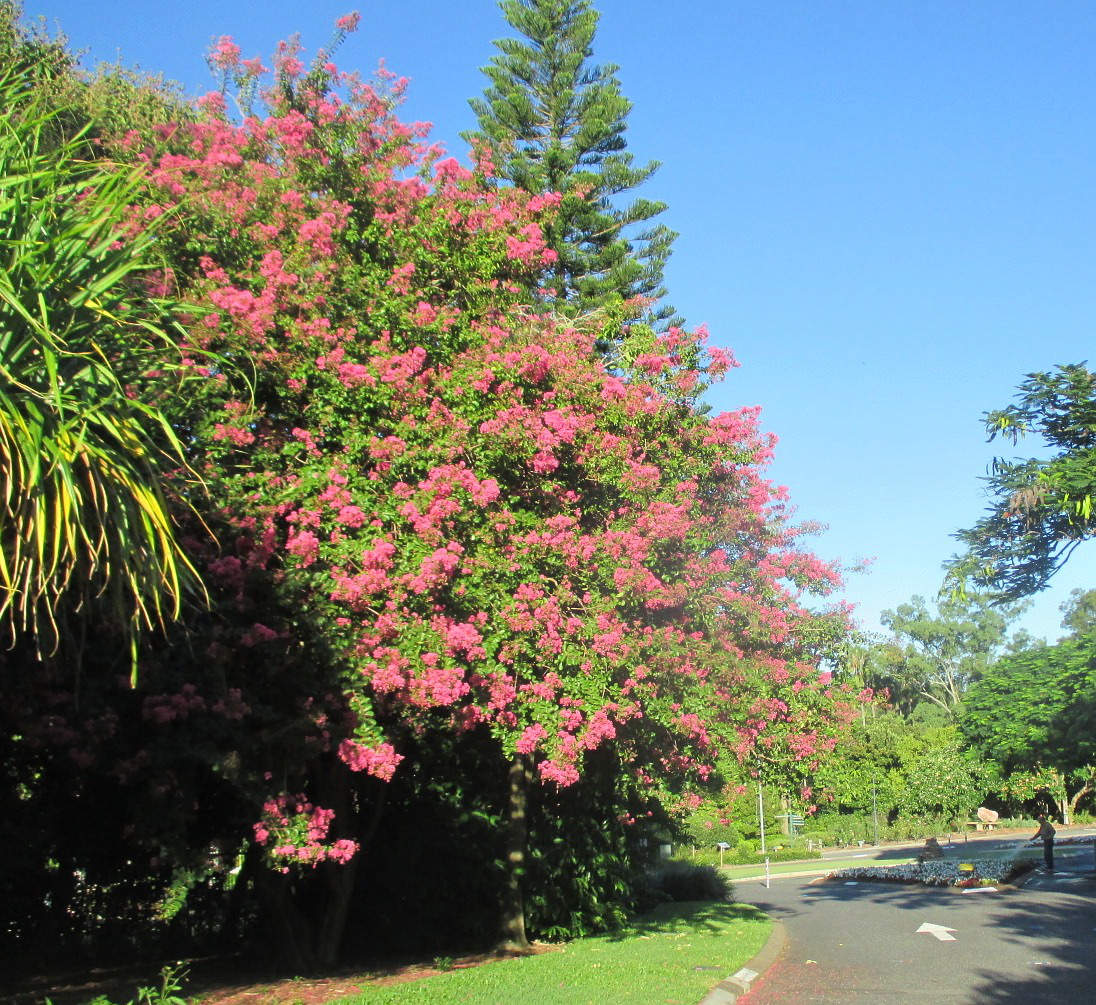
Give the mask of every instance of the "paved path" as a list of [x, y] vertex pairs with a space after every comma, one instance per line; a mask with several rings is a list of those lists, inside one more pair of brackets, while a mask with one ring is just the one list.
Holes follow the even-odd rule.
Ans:
[[1059, 848], [1059, 871], [1053, 877], [1038, 873], [1021, 888], [1005, 888], [995, 893], [881, 883], [775, 879], [768, 890], [759, 882], [735, 884], [736, 899], [760, 908], [785, 925], [789, 937], [780, 960], [738, 1001], [743, 1005], [806, 1005], [813, 1002], [870, 1005], [921, 1002], [963, 1003], [967, 1005], [1053, 1005], [1096, 1001], [1096, 887], [1091, 846], [1074, 852]]

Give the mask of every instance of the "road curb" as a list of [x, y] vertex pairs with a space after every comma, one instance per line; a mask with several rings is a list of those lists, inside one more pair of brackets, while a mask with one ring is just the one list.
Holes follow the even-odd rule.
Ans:
[[758, 953], [734, 974], [720, 981], [701, 1001], [698, 1005], [734, 1005], [740, 996], [746, 994], [757, 979], [773, 966], [783, 952], [787, 938], [786, 930], [782, 922], [774, 920], [772, 931], [766, 943]]

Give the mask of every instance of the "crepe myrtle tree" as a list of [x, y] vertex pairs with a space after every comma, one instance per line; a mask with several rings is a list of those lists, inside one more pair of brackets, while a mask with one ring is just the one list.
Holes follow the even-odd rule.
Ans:
[[[176, 421], [213, 496], [219, 547], [198, 551], [210, 587], [231, 598], [235, 617], [217, 636], [218, 689], [231, 688], [244, 728], [260, 698], [233, 669], [233, 650], [265, 660], [264, 688], [279, 665], [292, 672], [312, 644], [339, 683], [298, 703], [296, 740], [234, 749], [232, 773], [254, 805], [253, 848], [263, 852], [274, 879], [298, 890], [322, 869], [328, 880], [324, 920], [311, 931], [297, 915], [287, 925], [300, 959], [333, 960], [375, 806], [376, 790], [347, 797], [353, 779], [390, 780], [400, 768], [406, 730], [489, 735], [509, 784], [505, 837], [507, 879], [500, 944], [526, 950], [523, 889], [529, 787], [575, 785], [593, 752], [611, 747], [627, 786], [675, 807], [692, 806], [721, 763], [757, 763], [803, 787], [854, 711], [856, 696], [816, 669], [847, 631], [847, 610], [819, 602], [839, 584], [838, 571], [811, 555], [786, 513], [784, 493], [764, 477], [773, 446], [752, 407], [710, 416], [698, 404], [703, 390], [734, 364], [704, 333], [630, 325], [613, 310], [563, 323], [527, 299], [528, 279], [556, 261], [546, 236], [560, 197], [492, 185], [483, 165], [464, 167], [427, 146], [424, 127], [402, 123], [394, 112], [404, 83], [387, 75], [370, 83], [336, 69], [327, 48], [307, 67], [296, 41], [279, 47], [268, 86], [265, 68], [224, 37], [212, 52], [227, 86], [202, 98], [199, 118], [119, 135], [114, 149], [149, 173], [141, 210], [171, 216], [169, 281], [190, 304], [188, 345], [255, 368], [247, 383], [231, 369], [210, 369], [204, 385], [179, 404]], [[177, 696], [195, 716], [219, 700], [196, 689]], [[233, 90], [246, 92], [252, 113], [239, 121], [228, 113]], [[598, 347], [608, 337], [626, 348], [611, 371]], [[339, 20], [337, 38], [357, 24], [350, 16]], [[253, 727], [278, 734], [269, 718]]]

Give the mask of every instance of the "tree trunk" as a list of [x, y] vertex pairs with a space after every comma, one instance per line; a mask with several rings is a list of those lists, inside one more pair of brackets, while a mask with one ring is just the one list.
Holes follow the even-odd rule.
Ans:
[[363, 830], [358, 825], [357, 803], [352, 797], [349, 771], [338, 761], [332, 763], [328, 779], [327, 803], [335, 812], [336, 834], [332, 837], [355, 838], [358, 842], [359, 850], [348, 863], [341, 864], [329, 862], [321, 864], [327, 895], [323, 900], [322, 914], [316, 927], [315, 958], [321, 967], [328, 969], [336, 965], [346, 929], [360, 865], [377, 830], [385, 809], [388, 783], [379, 781], [368, 786], [377, 792], [368, 824]]
[[528, 824], [528, 795], [532, 774], [531, 758], [527, 755], [516, 752], [509, 768], [509, 792], [507, 814], [507, 882], [501, 906], [501, 931], [497, 951], [516, 955], [528, 953], [532, 950], [526, 934], [522, 882], [524, 877]]
[[1068, 809], [1067, 818], [1063, 823], [1069, 823], [1075, 814], [1077, 806], [1081, 799], [1093, 791], [1094, 785], [1096, 785], [1096, 777], [1091, 773], [1092, 769], [1089, 769], [1090, 773], [1081, 786], [1075, 793], [1068, 797]]
[[256, 877], [256, 890], [263, 908], [266, 923], [273, 927], [273, 936], [277, 943], [282, 960], [298, 975], [307, 975], [315, 972], [317, 963], [312, 948], [312, 929], [307, 919], [297, 905], [292, 876], [263, 868]]
[[328, 894], [316, 936], [315, 957], [320, 968], [327, 970], [338, 964], [339, 951], [342, 944], [362, 851], [360, 851], [346, 864], [324, 863], [321, 867], [325, 872], [326, 887]]

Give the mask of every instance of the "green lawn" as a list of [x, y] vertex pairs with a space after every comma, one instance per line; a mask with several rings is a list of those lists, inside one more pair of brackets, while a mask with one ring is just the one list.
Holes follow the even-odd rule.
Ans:
[[740, 969], [766, 943], [772, 923], [753, 906], [714, 902], [664, 904], [626, 931], [569, 942], [556, 950], [534, 956], [503, 960], [403, 984], [369, 990], [341, 1001], [342, 1005], [403, 1005], [449, 1005], [454, 1002], [484, 1005], [603, 1005], [607, 1002], [624, 1002], [636, 1005], [695, 1005], [716, 983]]
[[[803, 872], [827, 872], [839, 869], [872, 864], [879, 865], [911, 862], [915, 860], [915, 854], [906, 858], [875, 861], [863, 858], [833, 859], [814, 859], [770, 864], [770, 876]], [[732, 880], [758, 877], [764, 875], [764, 862], [756, 864], [725, 866], [720, 871]]]

